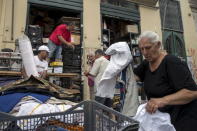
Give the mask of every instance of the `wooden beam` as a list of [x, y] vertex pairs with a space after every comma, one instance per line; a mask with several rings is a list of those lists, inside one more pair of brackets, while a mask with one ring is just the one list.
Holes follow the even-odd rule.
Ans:
[[0, 71], [0, 76], [21, 76], [22, 75], [21, 72], [9, 71]]
[[[59, 77], [73, 78], [79, 76], [79, 74], [75, 73], [48, 73], [49, 78], [50, 76]], [[0, 71], [0, 76], [21, 76], [22, 75], [21, 72], [9, 71]]]
[[71, 78], [79, 76], [79, 74], [75, 73], [48, 73], [48, 76], [61, 77], [66, 77]]

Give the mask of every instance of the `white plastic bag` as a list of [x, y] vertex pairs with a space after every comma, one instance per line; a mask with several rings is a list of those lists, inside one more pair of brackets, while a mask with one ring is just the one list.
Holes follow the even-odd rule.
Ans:
[[135, 117], [133, 119], [137, 120], [140, 124], [139, 129], [138, 131], [176, 131], [174, 127], [171, 123], [170, 116], [168, 113], [163, 113], [157, 110], [154, 114], [151, 114], [147, 112], [145, 108], [146, 106], [146, 104], [142, 104], [144, 105], [140, 105], [137, 111], [137, 113]]
[[21, 36], [18, 40], [19, 40], [19, 49], [21, 53], [22, 58], [24, 67], [27, 75], [29, 78], [32, 75], [38, 77], [39, 75], [37, 71], [35, 62], [34, 61], [34, 57], [31, 44], [29, 38], [25, 35]]

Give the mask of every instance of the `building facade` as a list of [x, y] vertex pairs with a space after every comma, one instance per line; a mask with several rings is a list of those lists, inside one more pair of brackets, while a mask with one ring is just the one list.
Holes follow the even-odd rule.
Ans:
[[[197, 45], [195, 41], [196, 41], [197, 36], [195, 35], [193, 36], [192, 37], [192, 38], [195, 37], [195, 40], [191, 39], [190, 44], [188, 41], [188, 46], [187, 50], [188, 54], [187, 54], [189, 59], [191, 60], [191, 66], [193, 69], [193, 76], [194, 74], [196, 81], [197, 79], [197, 60], [196, 62], [197, 54]], [[191, 35], [196, 34], [197, 30], [197, 1], [193, 0], [189, 0], [190, 9], [187, 10], [189, 10], [187, 18], [188, 17], [190, 17], [191, 20], [193, 17], [194, 23], [194, 25], [192, 21], [191, 25], [192, 24], [191, 26], [193, 27], [191, 34], [193, 34]], [[194, 29], [195, 27], [195, 31], [194, 33]], [[189, 31], [188, 32], [189, 34]], [[189, 39], [188, 40], [189, 42]]]
[[[191, 59], [193, 70], [197, 69], [197, 35], [195, 22], [197, 18], [196, 12], [196, 4], [193, 0], [193, 5], [191, 0], [190, 2], [185, 0], [168, 0], [171, 2], [175, 1], [179, 4], [174, 9], [180, 10], [180, 18], [175, 20], [176, 21], [181, 21], [181, 26], [180, 30], [173, 28], [173, 30], [166, 28], [164, 22], [168, 22], [169, 24], [174, 21], [167, 21], [173, 19], [173, 16], [170, 15], [165, 12], [167, 7], [164, 2], [163, 9], [164, 13], [161, 13], [161, 6], [160, 1], [156, 0], [61, 0], [57, 1], [43, 0], [0, 0], [0, 49], [7, 48], [15, 49], [15, 40], [21, 35], [25, 32], [27, 25], [31, 23], [31, 18], [29, 15], [32, 10], [42, 10], [46, 8], [46, 11], [54, 13], [54, 18], [62, 13], [62, 15], [66, 15], [70, 17], [75, 16], [80, 18], [81, 38], [81, 48], [84, 50], [81, 57], [82, 61], [81, 65], [82, 71], [86, 70], [88, 67], [87, 60], [88, 62], [88, 53], [100, 48], [105, 48], [103, 37], [110, 34], [110, 36], [107, 45], [109, 45], [114, 42], [116, 37], [121, 37], [125, 36], [124, 39], [126, 38], [126, 32], [132, 32], [135, 34], [139, 34], [144, 31], [149, 30], [157, 32], [163, 42], [165, 48], [170, 47], [172, 45], [166, 46], [165, 42], [169, 40], [168, 38], [171, 38], [169, 34], [175, 34], [180, 38], [182, 42], [183, 56], [188, 57]], [[84, 99], [88, 99], [88, 90], [86, 78], [84, 76]], [[173, 44], [173, 48], [177, 48], [179, 44], [175, 46]], [[164, 18], [162, 14], [169, 15]], [[175, 50], [170, 53], [177, 53]]]

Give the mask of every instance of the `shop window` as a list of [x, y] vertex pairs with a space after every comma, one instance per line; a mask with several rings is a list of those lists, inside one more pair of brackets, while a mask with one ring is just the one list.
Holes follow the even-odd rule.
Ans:
[[[60, 23], [59, 21], [62, 16], [74, 18], [80, 18], [80, 14], [78, 13], [73, 12], [69, 12], [64, 9], [48, 8], [44, 8], [40, 6], [31, 6], [30, 10], [29, 19], [29, 25], [38, 25], [42, 28], [43, 32], [43, 37], [44, 37], [48, 38], [52, 32], [55, 27]], [[76, 23], [79, 31], [79, 23]]]
[[125, 20], [119, 19], [108, 17], [103, 17], [102, 27], [103, 31], [103, 42], [105, 43], [109, 43], [106, 45], [110, 45], [115, 42], [122, 40], [129, 42], [130, 42], [131, 38], [130, 40], [129, 34], [131, 33], [132, 34], [139, 34], [139, 24], [131, 21], [127, 21]]
[[119, 19], [108, 17], [103, 17], [102, 25], [103, 43], [103, 49], [106, 50], [111, 44], [122, 41], [125, 42], [127, 42], [131, 50], [131, 52], [134, 58], [133, 64], [132, 64], [134, 68], [138, 66], [140, 64], [142, 60], [142, 56], [140, 51], [138, 47], [138, 44], [137, 40], [140, 33], [139, 28], [139, 24], [136, 22], [129, 21], [121, 19]]

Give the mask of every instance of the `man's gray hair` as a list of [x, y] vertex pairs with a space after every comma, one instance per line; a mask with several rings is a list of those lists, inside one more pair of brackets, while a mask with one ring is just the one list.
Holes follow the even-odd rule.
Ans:
[[68, 18], [63, 16], [63, 17], [60, 18], [58, 22], [58, 24], [66, 24], [68, 26], [74, 26], [75, 24], [75, 22], [73, 21], [69, 21]]
[[74, 26], [76, 24], [73, 22], [66, 22], [64, 23], [68, 26]]
[[103, 50], [99, 49], [98, 49], [95, 51], [95, 55], [104, 55], [104, 54]]
[[160, 36], [156, 33], [152, 31], [146, 31], [142, 33], [139, 37], [138, 42], [143, 38], [145, 38], [149, 39], [150, 43], [155, 43], [160, 42], [159, 37]]

